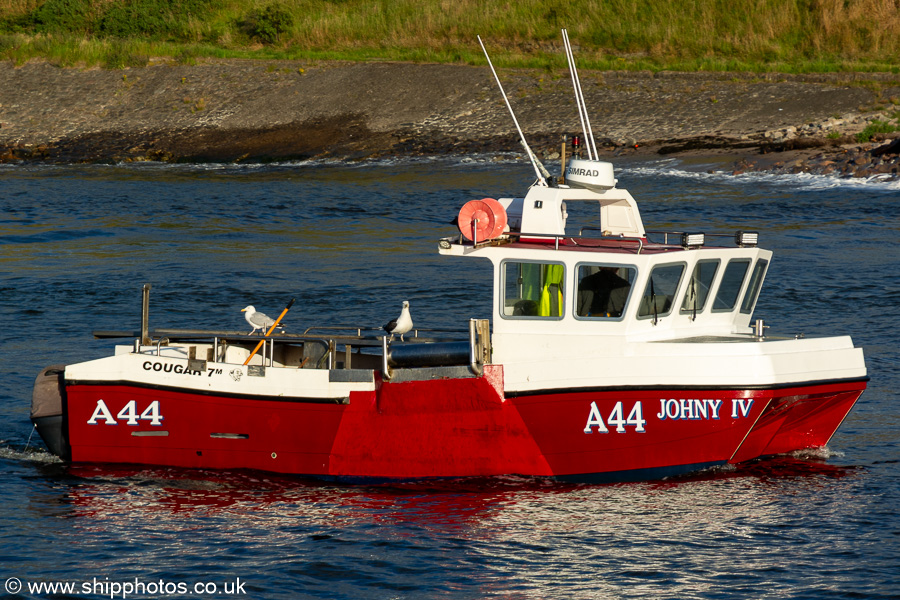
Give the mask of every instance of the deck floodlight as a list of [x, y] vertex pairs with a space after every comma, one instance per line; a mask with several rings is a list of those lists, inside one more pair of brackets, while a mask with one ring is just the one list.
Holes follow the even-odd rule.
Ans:
[[755, 247], [758, 243], [759, 233], [754, 231], [738, 231], [735, 236], [735, 242], [738, 247]]
[[705, 241], [705, 233], [682, 233], [681, 238], [681, 244], [684, 248], [695, 247], [699, 247], [704, 245]]

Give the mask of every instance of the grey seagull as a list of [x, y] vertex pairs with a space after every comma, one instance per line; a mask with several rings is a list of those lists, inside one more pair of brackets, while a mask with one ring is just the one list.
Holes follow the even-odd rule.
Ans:
[[275, 320], [263, 313], [256, 311], [255, 306], [250, 305], [241, 310], [241, 312], [245, 312], [245, 318], [247, 322], [253, 328], [248, 335], [251, 335], [258, 330], [262, 330], [262, 334], [275, 323]]

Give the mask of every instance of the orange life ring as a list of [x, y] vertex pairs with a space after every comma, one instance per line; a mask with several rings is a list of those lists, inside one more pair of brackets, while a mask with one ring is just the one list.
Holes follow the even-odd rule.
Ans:
[[466, 203], [460, 210], [458, 217], [458, 226], [463, 236], [470, 241], [475, 240], [477, 234], [477, 242], [494, 239], [502, 235], [508, 220], [506, 210], [500, 202], [492, 198], [484, 198], [479, 200], [472, 200]]

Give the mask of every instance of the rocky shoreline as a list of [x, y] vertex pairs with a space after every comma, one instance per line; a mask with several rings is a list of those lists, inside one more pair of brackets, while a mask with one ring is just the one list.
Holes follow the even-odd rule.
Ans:
[[[222, 60], [188, 66], [157, 59], [147, 67], [119, 70], [59, 68], [36, 60], [21, 66], [0, 62], [0, 163], [62, 163], [156, 161], [181, 162], [260, 162], [325, 158], [360, 159], [385, 156], [410, 156], [521, 151], [517, 134], [487, 68], [461, 65]], [[750, 171], [832, 173], [844, 176], [900, 178], [900, 143], [893, 141], [899, 134], [879, 134], [871, 143], [856, 143], [855, 135], [878, 120], [898, 124], [900, 76], [873, 73], [809, 75], [714, 73], [584, 72], [581, 77], [597, 140], [606, 153], [648, 155], [716, 155], [731, 161], [735, 173]], [[567, 73], [509, 69], [500, 75], [529, 143], [548, 159], [559, 153], [562, 136], [580, 131]]]

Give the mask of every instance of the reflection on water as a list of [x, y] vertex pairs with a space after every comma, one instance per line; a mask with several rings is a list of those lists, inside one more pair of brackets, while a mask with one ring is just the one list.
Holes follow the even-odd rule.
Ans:
[[54, 518], [47, 533], [67, 540], [91, 540], [90, 546], [105, 548], [105, 567], [115, 573], [143, 572], [132, 564], [135, 552], [161, 570], [174, 569], [184, 557], [203, 551], [202, 568], [234, 572], [265, 590], [288, 591], [300, 581], [309, 594], [327, 596], [332, 585], [358, 590], [367, 585], [412, 591], [445, 589], [466, 595], [499, 593], [544, 598], [555, 589], [564, 595], [657, 597], [663, 589], [676, 590], [679, 598], [716, 592], [723, 583], [739, 584], [746, 593], [771, 593], [772, 577], [785, 579], [785, 589], [814, 578], [803, 569], [839, 568], [850, 556], [859, 561], [877, 549], [846, 536], [867, 519], [871, 500], [863, 491], [867, 470], [831, 465], [820, 458], [783, 458], [661, 482], [599, 486], [565, 485], [539, 479], [508, 478], [422, 482], [377, 486], [338, 486], [267, 474], [198, 472], [175, 469], [56, 465], [45, 468], [45, 483], [53, 489], [39, 495], [29, 509], [37, 519]]
[[[871, 386], [824, 452], [770, 460], [660, 482], [583, 487], [515, 477], [353, 487], [259, 473], [226, 473], [138, 467], [66, 466], [29, 446], [28, 405], [34, 376], [46, 364], [104, 356], [112, 344], [90, 338], [91, 329], [134, 329], [139, 322], [141, 284], [150, 282], [152, 327], [243, 328], [241, 308], [250, 303], [275, 312], [296, 296], [287, 326], [296, 331], [314, 324], [380, 325], [402, 299], [410, 300], [416, 325], [449, 329], [490, 313], [490, 268], [479, 261], [438, 257], [435, 240], [455, 231], [449, 223], [466, 199], [521, 193], [531, 177], [529, 165], [438, 162], [367, 165], [66, 167], [0, 169], [0, 374], [0, 461], [4, 501], [0, 506], [0, 563], [9, 578], [72, 581], [100, 577], [203, 581], [242, 577], [252, 597], [395, 598], [598, 598], [897, 597], [900, 517], [895, 500], [900, 490], [899, 352], [889, 317], [900, 300], [900, 256], [891, 250], [900, 235], [895, 188], [820, 178], [737, 178], [664, 170], [673, 164], [632, 163], [616, 174], [637, 199], [647, 228], [712, 231], [759, 230], [763, 246], [776, 251], [757, 312], [779, 334], [850, 335], [865, 348]], [[574, 227], [591, 218], [572, 209]]]
[[[861, 468], [829, 464], [823, 457], [811, 454], [801, 458], [790, 456], [775, 457], [737, 466], [718, 467], [693, 475], [631, 485], [590, 486], [561, 483], [549, 479], [513, 476], [400, 482], [367, 486], [334, 485], [315, 480], [267, 473], [202, 471], [162, 467], [103, 465], [67, 465], [52, 459], [42, 468], [48, 477], [65, 479], [75, 486], [59, 502], [71, 506], [74, 513], [104, 520], [120, 511], [133, 517], [145, 512], [178, 514], [199, 511], [233, 510], [239, 513], [274, 508], [291, 516], [303, 516], [320, 525], [339, 517], [339, 512], [358, 513], [376, 520], [388, 514], [390, 519], [451, 526], [463, 524], [473, 518], [483, 520], [486, 514], [512, 510], [524, 498], [563, 494], [577, 496], [585, 490], [603, 490], [603, 496], [591, 496], [595, 503], [600, 497], [615, 500], [621, 494], [645, 493], [644, 507], [662, 511], [663, 506], [645, 504], [657, 494], [667, 495], [666, 506], [673, 508], [673, 495], [700, 487], [714, 489], [718, 482], [749, 479], [759, 488], [797, 480], [810, 484], [856, 475]], [[133, 489], [134, 493], [122, 498], [117, 492], [123, 488]], [[674, 507], [686, 508], [676, 501]], [[688, 499], [694, 491], [682, 497]]]

